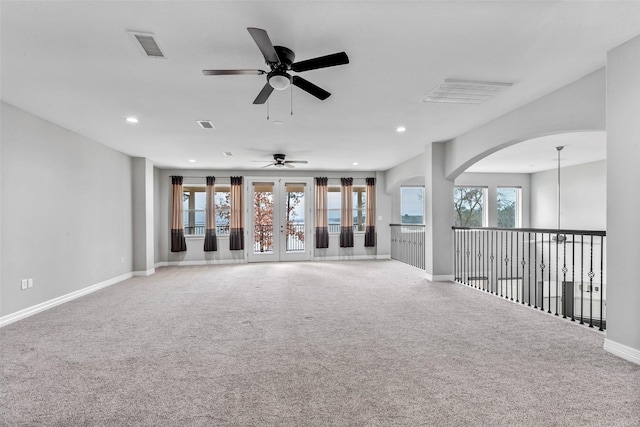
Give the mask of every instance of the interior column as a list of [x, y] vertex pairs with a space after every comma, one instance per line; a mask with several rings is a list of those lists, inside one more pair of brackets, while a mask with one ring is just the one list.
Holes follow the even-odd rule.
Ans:
[[452, 229], [453, 223], [453, 195], [454, 183], [445, 178], [445, 143], [432, 143], [426, 146], [425, 155], [425, 195], [424, 199], [425, 225], [425, 272], [428, 279], [434, 281], [453, 280], [453, 233]]

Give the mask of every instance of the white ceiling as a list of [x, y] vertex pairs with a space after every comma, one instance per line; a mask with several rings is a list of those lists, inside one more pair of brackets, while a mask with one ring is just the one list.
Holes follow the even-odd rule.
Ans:
[[[381, 1], [234, 1], [84, 1], [1, 1], [1, 100], [133, 156], [147, 157], [160, 167], [252, 170], [261, 165], [251, 161], [279, 152], [310, 161], [298, 168], [312, 170], [385, 170], [422, 152], [426, 143], [451, 139], [604, 66], [607, 51], [640, 33], [640, 1], [529, 2]], [[294, 87], [292, 117], [289, 92], [273, 92], [269, 105], [270, 120], [266, 120], [267, 108], [251, 104], [265, 82], [265, 76], [202, 76], [201, 69], [247, 68], [265, 69], [264, 60], [246, 29], [251, 26], [266, 29], [274, 44], [290, 47], [300, 60], [346, 50], [350, 58], [349, 65], [305, 72], [300, 75], [333, 94], [323, 102]], [[481, 105], [422, 103], [426, 94], [447, 78], [514, 83], [510, 89]], [[153, 32], [167, 57], [161, 60], [144, 57], [127, 30]], [[555, 158], [554, 145], [567, 145], [567, 158], [574, 143], [551, 142], [551, 150], [540, 150], [546, 160]], [[201, 130], [195, 120], [211, 120], [216, 130]], [[494, 169], [512, 159], [500, 153]], [[124, 122], [129, 115], [140, 119], [136, 126]], [[401, 134], [394, 130], [402, 124], [408, 130]], [[235, 154], [231, 157], [222, 156], [226, 150]]]
[[560, 163], [562, 168], [606, 159], [606, 132], [600, 132], [577, 132], [552, 135], [531, 139], [503, 149], [484, 158], [471, 166], [465, 172], [488, 173], [533, 173], [557, 168], [558, 162], [558, 151], [555, 147], [563, 147], [560, 151]]

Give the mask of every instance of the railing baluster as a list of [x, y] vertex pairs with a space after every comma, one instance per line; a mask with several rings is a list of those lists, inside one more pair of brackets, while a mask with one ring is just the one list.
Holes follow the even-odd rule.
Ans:
[[[604, 257], [606, 232], [600, 231], [484, 228], [470, 228], [454, 227], [454, 276], [456, 281], [515, 302], [558, 316], [562, 313], [562, 318], [575, 321], [578, 316], [581, 323], [593, 328], [597, 322], [600, 331], [606, 330], [606, 314]], [[576, 258], [576, 238], [579, 238], [580, 260]], [[585, 249], [589, 250], [589, 265], [585, 264]], [[577, 308], [576, 292], [580, 292], [580, 304]], [[589, 294], [588, 307], [585, 307], [585, 293]], [[589, 280], [585, 284], [585, 266]], [[412, 241], [412, 248], [422, 245]], [[598, 267], [596, 250], [600, 250]], [[585, 238], [589, 238], [588, 248], [585, 247]], [[555, 302], [555, 310], [552, 310], [552, 297]], [[600, 282], [596, 281], [599, 267]], [[599, 244], [593, 236], [600, 236]], [[571, 248], [567, 244], [567, 239], [571, 239]], [[541, 279], [537, 280], [539, 270]], [[585, 310], [589, 311], [587, 320]], [[538, 233], [542, 237], [538, 242]]]
[[605, 301], [604, 286], [605, 286], [604, 279], [604, 236], [600, 236], [601, 247], [600, 250], [600, 310], [600, 323], [599, 330], [602, 331], [604, 330], [604, 299]]
[[538, 234], [536, 231], [533, 235], [533, 286], [534, 288], [533, 293], [533, 308], [538, 308]]
[[589, 327], [593, 329], [593, 296], [594, 292], [593, 279], [594, 275], [593, 268], [593, 234], [590, 239], [590, 270], [588, 274], [590, 281], [589, 290], [590, 288], [590, 322]]
[[[552, 264], [551, 259], [551, 246], [552, 236], [550, 231], [548, 234], [549, 241], [548, 239], [548, 262], [549, 266], [548, 271], [548, 288], [549, 302], [548, 309], [547, 313], [551, 314], [551, 268]], [[557, 299], [557, 294], [556, 297]]]

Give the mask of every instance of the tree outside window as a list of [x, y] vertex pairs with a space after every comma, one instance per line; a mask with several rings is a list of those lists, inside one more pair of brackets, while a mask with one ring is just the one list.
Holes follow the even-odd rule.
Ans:
[[519, 226], [518, 204], [520, 197], [519, 198], [520, 188], [510, 187], [499, 187], [497, 190], [497, 203], [498, 221], [497, 226], [503, 228], [514, 228]]
[[485, 225], [484, 206], [485, 195], [486, 189], [482, 187], [455, 187], [454, 192], [454, 225], [458, 227], [482, 227]]

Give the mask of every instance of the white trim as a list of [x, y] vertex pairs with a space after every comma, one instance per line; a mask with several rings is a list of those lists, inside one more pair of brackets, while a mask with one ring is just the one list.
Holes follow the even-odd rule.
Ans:
[[454, 281], [454, 279], [453, 275], [432, 275], [428, 273], [425, 273], [425, 275], [426, 279], [432, 282], [441, 282]]
[[605, 337], [604, 344], [604, 350], [626, 360], [634, 363], [640, 365], [640, 350], [629, 347], [606, 338]]
[[391, 257], [389, 256], [383, 256], [387, 258], [378, 258], [378, 255], [343, 255], [339, 256], [313, 256], [310, 261], [338, 261], [361, 260], [365, 260], [386, 259]]
[[169, 261], [159, 262], [155, 264], [155, 268], [163, 267], [186, 266], [200, 266], [207, 265], [230, 264], [240, 264], [247, 263], [246, 259], [242, 258], [237, 259], [219, 260], [205, 260], [183, 261]]
[[384, 255], [376, 255], [376, 259], [381, 260], [386, 260], [391, 259], [391, 258], [390, 254], [385, 254], [387, 255], [382, 254]]
[[27, 308], [2, 317], [0, 317], [0, 327], [2, 327], [35, 314], [78, 298], [128, 279], [132, 277], [134, 273], [127, 273], [122, 275], [78, 290]]
[[141, 276], [150, 276], [154, 274], [155, 272], [155, 268], [152, 268], [145, 271], [135, 271], [131, 274], [136, 277]]

